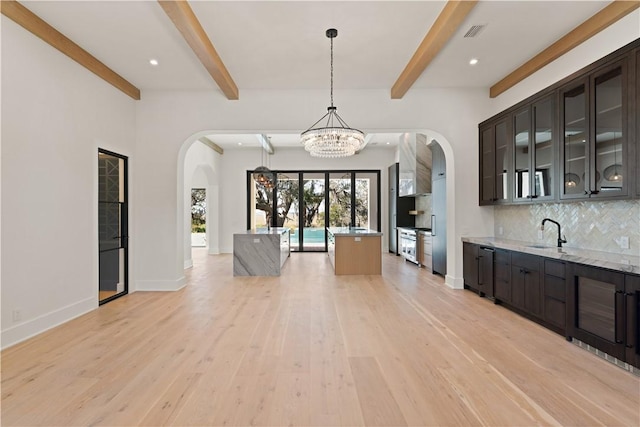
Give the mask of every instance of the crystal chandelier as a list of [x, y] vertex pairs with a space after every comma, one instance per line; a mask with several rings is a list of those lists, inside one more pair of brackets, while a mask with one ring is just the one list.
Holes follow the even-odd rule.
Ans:
[[309, 153], [315, 157], [325, 157], [329, 158], [344, 157], [353, 155], [364, 146], [364, 133], [356, 129], [350, 128], [342, 118], [337, 113], [337, 107], [334, 106], [333, 99], [333, 40], [338, 34], [337, 29], [328, 29], [325, 34], [331, 41], [331, 89], [330, 96], [331, 104], [327, 109], [328, 112], [307, 130], [301, 134], [301, 142]]

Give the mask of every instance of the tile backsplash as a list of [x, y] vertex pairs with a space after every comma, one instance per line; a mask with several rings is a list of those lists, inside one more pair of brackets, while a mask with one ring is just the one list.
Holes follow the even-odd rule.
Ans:
[[431, 228], [432, 196], [430, 195], [418, 196], [415, 198], [416, 204], [415, 202], [416, 210], [425, 212], [424, 213], [416, 216], [415, 226], [422, 228]]
[[[537, 238], [542, 219], [549, 218], [560, 223], [567, 242], [564, 246], [592, 250], [640, 256], [640, 200], [629, 200], [627, 201], [590, 202], [558, 203], [512, 206], [496, 206], [494, 212], [494, 236], [501, 238], [535, 242], [553, 245], [557, 243], [557, 227], [551, 223], [546, 223], [542, 241]], [[620, 244], [624, 237], [628, 237], [630, 248], [624, 249]]]

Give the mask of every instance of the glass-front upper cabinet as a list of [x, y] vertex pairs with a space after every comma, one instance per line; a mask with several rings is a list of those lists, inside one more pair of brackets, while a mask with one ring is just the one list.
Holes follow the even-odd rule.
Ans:
[[626, 94], [623, 76], [623, 67], [619, 65], [611, 69], [593, 77], [594, 116], [594, 134], [592, 140], [592, 150], [595, 154], [592, 162], [595, 168], [595, 173], [590, 176], [589, 188], [591, 189], [591, 194], [605, 196], [626, 193], [627, 170], [626, 147], [626, 107], [625, 103]]
[[531, 199], [530, 176], [530, 151], [531, 129], [531, 113], [529, 107], [514, 114], [513, 119], [514, 175], [514, 192], [513, 201], [526, 201]]
[[496, 123], [495, 128], [495, 174], [496, 178], [495, 185], [495, 194], [496, 202], [504, 202], [508, 201], [509, 195], [508, 185], [509, 165], [509, 156], [510, 150], [508, 124], [508, 119], [504, 119]]
[[536, 102], [533, 106], [533, 126], [534, 132], [532, 133], [533, 157], [532, 161], [534, 173], [532, 177], [531, 195], [533, 199], [541, 200], [554, 199], [555, 195], [555, 186], [554, 177], [555, 173], [554, 163], [556, 140], [554, 133], [554, 102], [552, 97], [548, 97]]
[[587, 147], [587, 114], [586, 81], [563, 92], [561, 96], [562, 108], [562, 142], [563, 180], [561, 193], [563, 198], [583, 198], [585, 194], [585, 186]]
[[628, 110], [627, 91], [626, 62], [622, 61], [592, 74], [586, 78], [572, 84], [561, 91], [562, 113], [562, 143], [563, 181], [561, 198], [608, 198], [628, 195], [628, 152], [626, 131]]
[[509, 201], [510, 149], [509, 115], [498, 120], [483, 124], [480, 130], [480, 205], [484, 205], [501, 204]]
[[546, 200], [554, 198], [554, 147], [555, 141], [553, 129], [554, 117], [554, 102], [553, 97], [549, 96], [537, 101], [516, 113], [513, 118], [513, 139], [515, 172], [514, 177], [514, 190], [513, 201], [519, 201]]

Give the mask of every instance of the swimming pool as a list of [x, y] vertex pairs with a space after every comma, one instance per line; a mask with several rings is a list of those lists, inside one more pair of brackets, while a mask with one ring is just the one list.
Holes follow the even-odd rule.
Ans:
[[[311, 244], [315, 243], [324, 244], [325, 240], [325, 228], [309, 227], [304, 227], [304, 240], [305, 244]], [[290, 237], [290, 244], [299, 244], [299, 229], [296, 229], [291, 232]]]

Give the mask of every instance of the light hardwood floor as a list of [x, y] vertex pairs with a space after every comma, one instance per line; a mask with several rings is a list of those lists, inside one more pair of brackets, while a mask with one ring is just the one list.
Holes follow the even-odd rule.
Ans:
[[194, 250], [194, 268], [188, 272], [188, 286], [175, 293], [135, 293], [109, 303], [88, 314], [2, 352], [2, 425], [180, 425], [358, 426], [455, 425], [523, 426], [528, 425], [640, 425], [640, 379], [569, 343], [564, 338], [467, 291], [448, 290], [441, 279], [394, 256], [383, 254], [383, 276], [333, 276], [326, 254], [292, 254], [280, 278], [233, 278], [231, 255], [208, 256], [204, 250]]

